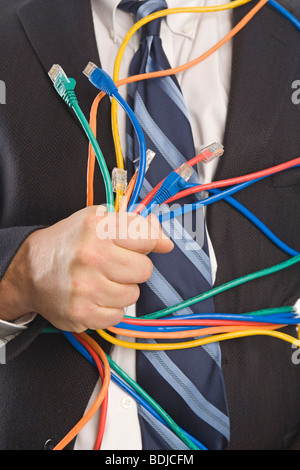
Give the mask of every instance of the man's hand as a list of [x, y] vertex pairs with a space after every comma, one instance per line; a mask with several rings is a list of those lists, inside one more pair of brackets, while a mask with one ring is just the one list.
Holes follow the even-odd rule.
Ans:
[[173, 244], [163, 233], [156, 217], [151, 216], [146, 219], [134, 214], [126, 213], [107, 213], [103, 207], [93, 206], [82, 210], [48, 228], [37, 231], [30, 235], [21, 248], [9, 268], [0, 285], [1, 318], [10, 321], [25, 313], [34, 312], [39, 313], [57, 328], [75, 332], [81, 332], [87, 329], [100, 329], [117, 324], [123, 319], [124, 308], [135, 303], [139, 297], [139, 284], [148, 281], [152, 272], [152, 263], [147, 255], [151, 252], [166, 253], [173, 249]]

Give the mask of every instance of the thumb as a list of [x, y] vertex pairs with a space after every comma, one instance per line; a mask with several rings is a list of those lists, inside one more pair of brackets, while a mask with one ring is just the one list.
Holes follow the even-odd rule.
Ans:
[[151, 226], [151, 233], [153, 233], [153, 229], [157, 234], [156, 239], [156, 243], [152, 250], [152, 252], [157, 253], [168, 253], [172, 251], [174, 247], [174, 244], [170, 238], [164, 233], [160, 223], [158, 219], [154, 214], [150, 214], [148, 217], [148, 221]]

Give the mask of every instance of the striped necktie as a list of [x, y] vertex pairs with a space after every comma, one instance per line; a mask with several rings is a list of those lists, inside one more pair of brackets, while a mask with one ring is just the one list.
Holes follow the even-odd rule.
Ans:
[[[168, 413], [178, 425], [201, 442], [209, 449], [223, 449], [227, 447], [229, 436], [229, 422], [225, 389], [221, 365], [221, 356], [219, 344], [215, 343], [191, 349], [164, 351], [137, 351], [137, 381]], [[193, 138], [184, 99], [178, 83], [174, 75], [133, 83], [128, 88], [128, 102], [134, 111], [143, 129], [147, 147], [156, 153], [155, 159], [148, 169], [141, 195], [143, 197], [161, 180], [187, 160], [195, 156]], [[166, 255], [150, 254], [154, 266], [152, 275], [148, 282], [140, 286], [141, 295], [137, 303], [137, 315], [143, 315], [175, 304], [210, 289], [212, 285], [211, 269], [202, 211], [197, 211], [197, 235], [189, 234], [187, 229], [181, 225], [181, 221], [174, 219], [164, 229], [171, 234], [175, 245], [174, 250]], [[129, 74], [133, 75], [171, 68], [164, 53], [160, 36], [161, 19], [157, 19], [140, 28], [141, 40], [140, 45], [132, 60]], [[178, 437], [144, 410], [139, 407], [139, 415], [144, 449], [187, 449]], [[164, 0], [149, 0], [145, 1], [123, 0], [119, 5], [120, 9], [134, 14], [137, 21], [151, 13], [165, 9], [167, 5]], [[129, 120], [127, 126], [127, 168], [129, 177], [133, 175], [135, 168], [134, 164], [139, 154], [139, 146]], [[214, 313], [213, 299], [209, 299], [181, 311], [177, 314], [203, 313]], [[195, 173], [189, 182], [199, 183]], [[154, 339], [146, 341], [155, 343]]]

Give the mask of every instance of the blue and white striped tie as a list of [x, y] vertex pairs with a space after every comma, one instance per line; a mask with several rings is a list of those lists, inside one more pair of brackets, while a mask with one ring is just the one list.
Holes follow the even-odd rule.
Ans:
[[[219, 344], [215, 343], [210, 345], [190, 349], [169, 351], [145, 351], [137, 353], [137, 379], [140, 385], [161, 405], [180, 426], [200, 441], [209, 449], [223, 449], [227, 447], [229, 436], [229, 422], [224, 381], [221, 366], [221, 356]], [[190, 124], [182, 93], [175, 76], [147, 80], [131, 84], [128, 89], [128, 102], [133, 109], [143, 129], [147, 147], [157, 154], [147, 173], [141, 196], [143, 197], [161, 180], [187, 160], [195, 156], [195, 152]], [[212, 284], [211, 269], [205, 232], [203, 214], [198, 211], [197, 218], [197, 235], [192, 238], [179, 220], [174, 219], [164, 228], [172, 233], [175, 247], [171, 254], [164, 255], [150, 254], [154, 265], [153, 274], [148, 282], [140, 286], [141, 294], [137, 306], [137, 315], [143, 315], [170, 306], [210, 289]], [[156, 19], [141, 28], [141, 44], [130, 65], [130, 75], [171, 68], [164, 53], [160, 36], [161, 19]], [[185, 447], [173, 433], [140, 408], [140, 419], [144, 449], [185, 449]], [[135, 14], [137, 21], [153, 12], [165, 9], [167, 5], [164, 0], [149, 0], [145, 1], [123, 0], [118, 7], [123, 10]], [[139, 154], [139, 146], [129, 121], [127, 135], [127, 169], [130, 177], [135, 172], [134, 163]], [[198, 304], [180, 311], [180, 314], [191, 313], [214, 312], [213, 300], [209, 299]], [[196, 174], [193, 182], [198, 183]]]

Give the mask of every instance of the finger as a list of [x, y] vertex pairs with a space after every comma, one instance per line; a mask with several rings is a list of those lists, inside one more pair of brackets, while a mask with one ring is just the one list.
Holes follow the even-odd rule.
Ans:
[[119, 224], [118, 236], [113, 242], [118, 246], [129, 250], [147, 254], [151, 252], [170, 252], [173, 248], [173, 243], [163, 232], [157, 218], [153, 216], [145, 218], [135, 214], [127, 214], [127, 218], [125, 217], [119, 219]]
[[148, 217], [148, 223], [150, 223], [153, 228], [157, 231], [157, 242], [155, 246], [152, 251], [156, 253], [168, 253], [173, 250], [174, 246], [174, 244], [170, 239], [163, 231], [162, 227], [158, 219], [154, 214], [150, 214]]
[[127, 307], [136, 303], [139, 297], [140, 293], [139, 286], [136, 284], [130, 284], [118, 283], [107, 279], [102, 281], [102, 285], [100, 285], [98, 294], [97, 295], [95, 303], [101, 307], [122, 309]]
[[110, 280], [116, 282], [124, 284], [140, 284], [145, 282], [150, 278], [153, 269], [153, 265], [149, 257], [144, 254], [119, 247], [113, 244], [111, 244], [109, 258], [102, 254], [99, 258], [99, 268], [104, 275]]
[[88, 324], [87, 328], [92, 330], [103, 329], [116, 325], [121, 322], [124, 317], [124, 308], [118, 308], [100, 307], [95, 305], [92, 312], [91, 311], [87, 322]]
[[112, 308], [100, 307], [96, 304], [89, 307], [87, 315], [87, 309], [82, 309], [82, 313], [75, 318], [65, 319], [60, 325], [59, 321], [55, 326], [60, 329], [77, 333], [81, 333], [88, 329], [95, 330], [100, 329], [104, 329], [109, 327], [114, 326], [121, 322], [124, 317], [124, 309]]

